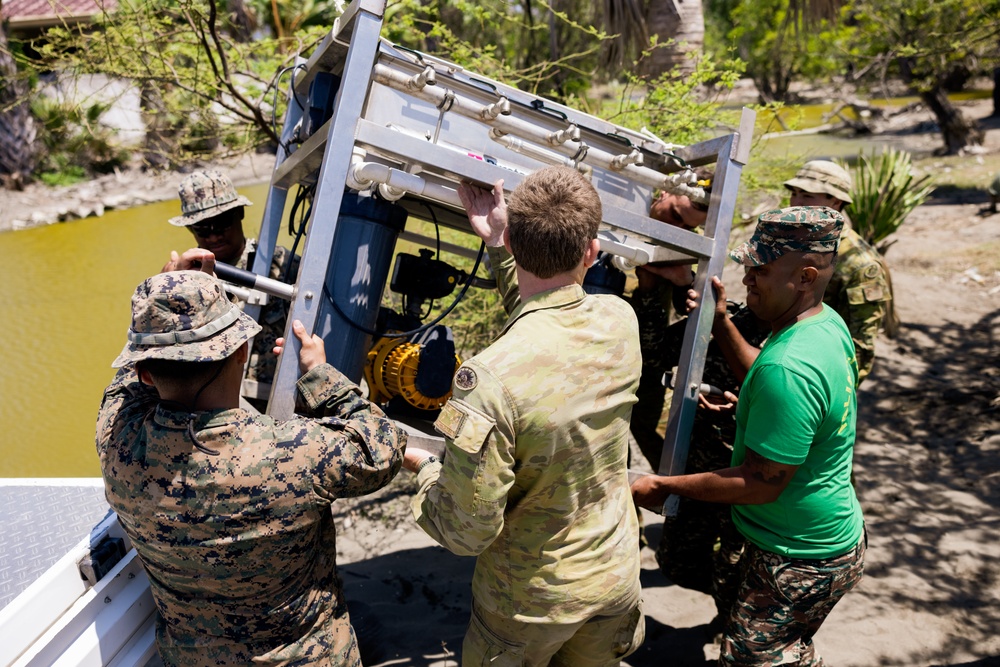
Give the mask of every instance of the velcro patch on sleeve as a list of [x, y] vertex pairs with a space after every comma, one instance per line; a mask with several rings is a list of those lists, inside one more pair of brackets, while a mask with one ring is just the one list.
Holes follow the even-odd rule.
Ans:
[[454, 440], [461, 430], [467, 414], [462, 410], [452, 401], [448, 401], [441, 410], [437, 419], [434, 424], [435, 428], [446, 437]]
[[480, 452], [496, 424], [494, 419], [473, 407], [459, 400], [451, 399], [442, 409], [435, 423], [436, 429], [440, 432], [456, 447], [470, 454], [476, 454]]

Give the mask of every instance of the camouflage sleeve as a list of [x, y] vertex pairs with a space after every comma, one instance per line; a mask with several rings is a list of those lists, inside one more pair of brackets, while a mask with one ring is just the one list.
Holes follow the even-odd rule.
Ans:
[[275, 247], [271, 265], [269, 272], [269, 277], [293, 284], [298, 274], [298, 269], [300, 258], [298, 255], [294, 255], [287, 249], [282, 246], [278, 245]]
[[874, 360], [876, 339], [891, 297], [891, 290], [887, 268], [881, 255], [852, 229], [844, 231], [832, 278], [823, 301], [835, 309], [846, 323], [855, 346], [859, 372], [859, 383], [870, 373]]
[[859, 374], [859, 384], [870, 372], [874, 364], [876, 339], [884, 317], [887, 305], [891, 295], [885, 268], [879, 261], [873, 261], [855, 268], [843, 284], [840, 295], [833, 295], [837, 302], [831, 304], [844, 319], [855, 345]]
[[629, 300], [638, 320], [642, 361], [642, 370], [637, 395], [637, 402], [633, 407], [630, 423], [630, 430], [639, 448], [654, 470], [658, 470], [663, 446], [663, 437], [657, 432], [665, 403], [665, 389], [663, 385], [663, 376], [676, 362], [679, 350], [673, 354], [670, 336], [668, 298], [669, 287], [664, 286], [650, 291], [634, 291]]
[[488, 254], [493, 272], [496, 278], [497, 286], [505, 312], [510, 315], [519, 303], [519, 289], [513, 256], [503, 246], [488, 248]]
[[122, 439], [131, 440], [124, 432], [127, 428], [134, 430], [141, 421], [137, 419], [154, 407], [158, 397], [155, 389], [141, 383], [133, 365], [119, 369], [110, 385], [105, 390], [98, 416], [96, 431], [96, 443], [99, 456], [103, 457], [111, 440]]
[[298, 432], [291, 437], [315, 440], [319, 451], [323, 453], [315, 466], [320, 488], [335, 497], [350, 497], [369, 493], [387, 484], [400, 471], [407, 435], [377, 406], [364, 399], [359, 388], [329, 364], [323, 364], [312, 369], [301, 377], [297, 385], [309, 409], [321, 418], [315, 419], [303, 419]]
[[854, 342], [859, 372], [858, 381], [859, 385], [870, 372], [873, 366], [875, 357], [875, 342], [885, 311], [885, 302], [866, 302], [856, 307], [853, 307], [848, 311], [850, 315], [847, 324], [852, 338]]
[[673, 289], [664, 282], [655, 289], [642, 291], [637, 290], [629, 297], [629, 301], [636, 315], [639, 327], [640, 345], [642, 352], [642, 361], [644, 368], [648, 365], [654, 365], [659, 368], [663, 368], [666, 344], [665, 335], [670, 322], [670, 310], [668, 304]]
[[507, 494], [514, 482], [515, 451], [511, 409], [506, 403], [503, 386], [478, 365], [475, 369], [480, 379], [474, 393], [462, 399], [453, 397], [443, 408], [435, 425], [445, 436], [446, 449], [442, 462], [429, 465], [420, 470], [418, 477], [419, 489], [410, 503], [414, 518], [424, 531], [436, 541], [457, 555], [479, 555], [494, 541], [503, 529]]

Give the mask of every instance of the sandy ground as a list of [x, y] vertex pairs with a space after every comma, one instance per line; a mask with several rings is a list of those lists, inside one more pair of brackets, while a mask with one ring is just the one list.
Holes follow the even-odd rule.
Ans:
[[[982, 215], [983, 192], [943, 187], [938, 196], [914, 212], [888, 253], [902, 328], [895, 340], [880, 339], [875, 370], [861, 390], [856, 461], [857, 486], [871, 536], [865, 580], [835, 610], [817, 637], [817, 646], [831, 666], [1000, 666], [1000, 425], [1000, 371], [997, 367], [997, 338], [1000, 334], [1000, 215]], [[469, 584], [474, 560], [456, 557], [431, 542], [414, 524], [407, 509], [414, 476], [404, 472], [378, 495], [338, 504], [339, 554], [347, 594], [368, 665], [455, 666], [469, 612]], [[642, 578], [647, 617], [647, 642], [627, 663], [632, 666], [712, 664], [718, 650], [704, 635], [714, 610], [710, 597], [675, 586], [657, 570], [652, 551], [644, 548]], [[68, 210], [87, 201], [119, 197], [123, 203], [174, 197], [177, 175], [148, 176], [125, 174], [54, 192], [37, 186], [21, 193], [0, 193], [0, 231], [31, 222], [15, 224], [24, 211]], [[1000, 128], [990, 122], [985, 155], [969, 157], [962, 167], [987, 173], [1000, 167]], [[270, 158], [259, 156], [224, 166], [238, 183], [258, 182], [266, 178]], [[939, 143], [934, 132], [912, 132], [912, 126], [898, 131], [910, 134], [916, 150]], [[659, 537], [658, 516], [645, 512], [647, 539], [655, 545]], [[983, 103], [966, 111], [981, 119], [990, 111]], [[945, 181], [949, 167], [942, 163], [940, 175]]]

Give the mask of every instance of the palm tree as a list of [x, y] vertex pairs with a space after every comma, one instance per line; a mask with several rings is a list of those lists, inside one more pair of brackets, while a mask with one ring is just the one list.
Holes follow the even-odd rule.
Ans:
[[[20, 189], [31, 177], [36, 160], [37, 150], [35, 141], [37, 132], [35, 121], [31, 113], [26, 86], [23, 80], [18, 78], [16, 63], [8, 44], [6, 22], [0, 21], [0, 179], [6, 187]], [[0, 0], [0, 11], [2, 11], [2, 0]]]
[[656, 36], [659, 44], [664, 44], [673, 38], [674, 43], [656, 49], [650, 54], [646, 67], [646, 74], [655, 77], [676, 67], [680, 73], [688, 73], [695, 69], [690, 55], [699, 55], [703, 49], [705, 29], [702, 0], [650, 0], [647, 7], [646, 20], [650, 34]]

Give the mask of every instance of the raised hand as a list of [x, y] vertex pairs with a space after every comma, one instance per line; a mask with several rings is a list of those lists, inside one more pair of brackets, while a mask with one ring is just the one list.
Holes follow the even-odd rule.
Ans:
[[507, 225], [507, 207], [503, 191], [503, 179], [499, 179], [494, 185], [492, 191], [488, 191], [482, 188], [465, 183], [459, 183], [458, 194], [464, 206], [473, 231], [490, 247], [499, 247], [504, 244], [503, 235]]

